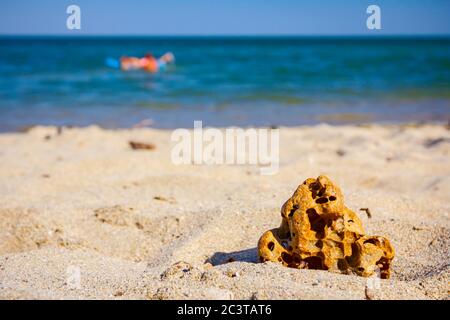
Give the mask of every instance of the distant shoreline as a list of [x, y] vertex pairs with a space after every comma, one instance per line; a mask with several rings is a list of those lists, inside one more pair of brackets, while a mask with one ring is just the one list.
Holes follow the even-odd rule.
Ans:
[[[253, 128], [292, 129], [292, 130], [309, 128], [313, 129], [319, 126], [329, 126], [335, 128], [368, 128], [372, 127], [389, 128], [400, 128], [404, 129], [409, 128], [420, 128], [429, 126], [438, 127], [444, 127], [450, 131], [450, 117], [448, 121], [437, 121], [407, 122], [371, 122], [349, 123], [333, 123], [321, 122], [313, 124], [295, 125], [284, 125], [254, 126], [250, 125], [244, 126], [236, 126], [232, 125], [226, 126], [211, 126], [206, 124], [205, 127], [212, 127], [222, 129], [233, 127], [240, 128]], [[17, 128], [16, 130], [2, 131], [0, 128], [0, 135], [7, 134], [26, 133], [37, 128], [54, 128], [55, 130], [72, 129], [81, 130], [92, 127], [107, 131], [118, 131], [149, 129], [162, 132], [166, 132], [181, 128], [191, 130], [193, 126], [189, 127], [187, 126], [183, 127], [163, 128], [149, 125], [148, 126], [110, 127], [92, 123], [93, 124], [79, 125], [59, 125], [37, 124], [29, 125]]]
[[135, 39], [168, 39], [173, 40], [180, 39], [184, 40], [203, 39], [207, 40], [216, 39], [240, 39], [245, 40], [258, 39], [258, 40], [265, 39], [272, 40], [276, 39], [281, 40], [365, 40], [375, 41], [380, 40], [423, 40], [427, 41], [432, 40], [443, 40], [450, 41], [450, 34], [444, 34], [440, 35], [432, 34], [408, 34], [402, 35], [398, 34], [386, 35], [375, 34], [335, 35], [288, 35], [276, 34], [272, 35], [264, 34], [235, 35], [231, 34], [215, 35], [175, 35], [146, 35], [142, 34], [130, 35], [125, 34], [121, 35], [113, 34], [78, 34], [69, 33], [65, 34], [39, 34], [35, 35], [27, 34], [0, 34], [0, 40], [7, 39], [49, 39], [53, 40], [62, 39], [96, 39], [100, 38], [111, 39], [124, 39], [128, 38]]

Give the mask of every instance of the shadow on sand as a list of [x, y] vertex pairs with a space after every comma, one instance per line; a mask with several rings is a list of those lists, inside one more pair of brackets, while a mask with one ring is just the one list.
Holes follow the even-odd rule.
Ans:
[[238, 261], [242, 262], [257, 263], [258, 261], [257, 248], [256, 247], [252, 248], [239, 251], [231, 252], [228, 253], [224, 252], [217, 252], [212, 255], [208, 260], [214, 266], [228, 263]]

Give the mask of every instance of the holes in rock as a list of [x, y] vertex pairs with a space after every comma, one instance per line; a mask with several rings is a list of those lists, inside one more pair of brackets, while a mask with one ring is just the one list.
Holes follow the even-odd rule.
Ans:
[[377, 243], [379, 242], [375, 239], [369, 239], [365, 241], [364, 240], [364, 244], [369, 243], [375, 245], [379, 244]]
[[377, 265], [380, 269], [381, 274], [380, 275], [381, 278], [383, 279], [387, 279], [389, 275], [389, 271], [388, 273], [389, 267], [389, 262], [387, 259], [383, 258], [381, 258], [377, 263]]
[[292, 209], [291, 209], [289, 213], [289, 217], [292, 217], [295, 212], [295, 211], [299, 209], [299, 206], [298, 205], [294, 205]]
[[354, 221], [350, 219], [349, 221], [348, 219], [348, 223], [354, 223]]
[[340, 259], [337, 261], [337, 265], [340, 270], [346, 270], [348, 267], [347, 261], [344, 259]]
[[351, 256], [346, 256], [345, 258], [347, 262], [350, 266], [355, 266], [356, 263], [357, 265], [358, 259], [359, 251], [358, 247], [356, 243], [352, 243], [351, 245], [351, 249], [352, 251]]
[[320, 218], [320, 216], [314, 208], [310, 208], [306, 210], [307, 215], [308, 213], [308, 217], [310, 221], [310, 222], [319, 218]]
[[331, 201], [335, 201], [337, 198], [334, 196], [330, 196], [329, 199]]
[[299, 255], [295, 254], [293, 256], [293, 260], [294, 264], [298, 264], [302, 263], [302, 261]]
[[285, 263], [290, 264], [293, 262], [293, 259], [291, 255], [285, 252], [283, 252], [281, 256], [282, 259]]
[[323, 247], [323, 243], [322, 240], [318, 240], [316, 243], [316, 246], [320, 249], [324, 248]]
[[322, 231], [317, 231], [316, 234], [317, 239], [321, 239], [325, 238], [325, 233], [323, 228]]
[[382, 270], [386, 270], [389, 269], [389, 262], [385, 259], [383, 258], [381, 259], [376, 263], [378, 267]]
[[290, 257], [291, 262], [287, 264], [289, 265], [286, 266], [293, 268], [303, 268], [305, 264], [302, 260], [300, 256], [297, 254], [293, 253]]
[[311, 184], [310, 187], [311, 190], [316, 190], [316, 191], [320, 189], [320, 184], [316, 182], [315, 182]]
[[318, 191], [321, 187], [319, 183], [316, 182], [312, 183], [309, 187], [309, 188], [312, 193], [312, 197], [314, 200], [317, 196]]
[[325, 222], [316, 211], [315, 209], [311, 208], [306, 211], [307, 215], [308, 213], [308, 217], [311, 227], [311, 229], [317, 233], [323, 233], [325, 226]]
[[270, 251], [274, 251], [273, 250], [275, 246], [274, 242], [269, 242], [268, 244], [268, 248]]
[[325, 267], [324, 269], [322, 258], [316, 256], [312, 256], [312, 257], [305, 258], [304, 261], [309, 269], [314, 269], [325, 270]]
[[316, 199], [316, 200], [315, 202], [319, 204], [323, 204], [328, 202], [328, 198], [324, 197], [323, 197]]
[[282, 262], [282, 258], [280, 256], [278, 259], [279, 262]]

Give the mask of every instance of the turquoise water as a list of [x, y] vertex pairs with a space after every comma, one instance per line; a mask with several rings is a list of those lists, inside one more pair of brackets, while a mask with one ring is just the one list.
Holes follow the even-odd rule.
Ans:
[[[24, 38], [2, 37], [0, 41], [0, 131], [13, 130], [32, 124], [85, 125], [96, 123], [108, 127], [128, 127], [144, 119], [152, 118], [156, 127], [192, 127], [194, 120], [203, 120], [205, 125], [296, 125], [322, 122], [339, 123], [367, 122], [446, 121], [450, 115], [450, 38], [317, 38], [305, 37], [279, 38], [225, 37], [219, 38], [197, 37], [179, 38], [169, 37], [143, 38], [139, 37], [101, 38]], [[149, 51], [158, 56], [170, 50], [176, 55], [176, 63], [163, 73], [123, 72], [106, 67], [103, 61], [108, 57], [118, 58], [122, 55], [142, 55]]]

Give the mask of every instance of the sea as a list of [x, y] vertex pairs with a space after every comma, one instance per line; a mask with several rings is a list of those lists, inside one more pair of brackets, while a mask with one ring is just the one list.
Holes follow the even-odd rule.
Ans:
[[[193, 120], [202, 120], [204, 126], [292, 126], [328, 123], [333, 125], [371, 123], [448, 122], [450, 117], [450, 38], [445, 37], [244, 37], [225, 36], [221, 37], [113, 37], [1, 36], [0, 41], [0, 131], [16, 131], [34, 125], [83, 126], [94, 124], [109, 128], [128, 128], [141, 125], [163, 128], [193, 127]], [[122, 56], [142, 56], [149, 52], [156, 56], [171, 52], [175, 55], [175, 63], [156, 75], [137, 70], [125, 72], [105, 65], [105, 59], [118, 59]]]

